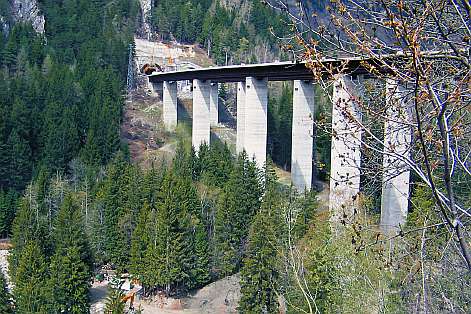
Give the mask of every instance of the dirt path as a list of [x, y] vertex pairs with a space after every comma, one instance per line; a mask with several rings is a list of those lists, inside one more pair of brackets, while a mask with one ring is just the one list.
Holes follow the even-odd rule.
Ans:
[[[134, 304], [135, 309], [141, 308], [144, 314], [224, 314], [237, 313], [237, 308], [240, 297], [240, 286], [239, 284], [240, 276], [237, 274], [212, 283], [193, 293], [194, 294], [182, 299], [161, 299], [154, 297], [150, 299], [136, 300]], [[91, 306], [90, 314], [103, 314], [108, 290], [107, 286], [107, 282], [93, 284], [90, 290]]]

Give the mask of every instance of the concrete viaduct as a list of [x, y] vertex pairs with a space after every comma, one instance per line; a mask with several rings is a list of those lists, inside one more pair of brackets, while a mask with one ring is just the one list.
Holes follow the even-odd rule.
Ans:
[[[218, 124], [218, 83], [237, 83], [237, 154], [245, 150], [250, 158], [254, 157], [259, 167], [263, 167], [266, 161], [267, 127], [268, 81], [294, 81], [292, 139], [292, 183], [299, 191], [310, 190], [313, 173], [313, 140], [315, 102], [312, 72], [302, 63], [279, 62], [273, 63], [204, 68], [181, 71], [155, 73], [149, 76], [149, 81], [154, 90], [158, 89], [159, 84], [163, 84], [163, 120], [167, 130], [172, 130], [177, 124], [177, 81], [193, 81], [193, 110], [192, 143], [197, 151], [201, 143], [210, 143], [210, 127]], [[360, 191], [361, 129], [346, 116], [351, 114], [361, 118], [352, 95], [356, 95], [355, 85], [352, 80], [367, 73], [359, 60], [351, 60], [347, 63], [336, 60], [327, 60], [325, 66], [332, 68], [341, 67], [350, 74], [340, 76], [334, 83], [333, 94], [331, 168], [329, 207], [334, 221], [353, 215], [353, 205]], [[388, 178], [385, 170], [383, 175], [381, 225], [387, 230], [392, 230], [405, 223], [408, 207], [410, 173], [405, 164], [385, 153], [383, 164], [384, 169], [405, 169], [398, 174]], [[394, 143], [396, 147], [407, 147], [411, 138], [400, 127], [393, 125], [386, 125], [390, 132], [385, 133], [384, 143]], [[393, 82], [386, 82], [387, 102], [394, 101], [397, 89]]]

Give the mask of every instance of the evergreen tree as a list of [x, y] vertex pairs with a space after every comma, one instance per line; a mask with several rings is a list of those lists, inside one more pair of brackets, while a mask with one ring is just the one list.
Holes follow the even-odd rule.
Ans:
[[201, 287], [208, 283], [210, 279], [209, 264], [208, 241], [207, 237], [207, 233], [203, 225], [200, 222], [196, 227], [195, 233], [194, 256], [193, 268], [192, 273], [192, 277], [195, 283], [196, 287]]
[[130, 265], [129, 267], [132, 274], [142, 280], [145, 275], [146, 271], [146, 253], [150, 245], [150, 233], [149, 235], [151, 224], [150, 226], [151, 210], [149, 205], [146, 201], [139, 214], [136, 227], [133, 232], [131, 241], [130, 260]]
[[2, 272], [0, 270], [0, 313], [6, 314], [13, 313], [13, 309], [11, 300], [11, 296], [8, 291], [7, 289], [6, 280]]
[[278, 313], [278, 304], [276, 291], [279, 274], [277, 268], [277, 259], [276, 238], [274, 230], [274, 225], [270, 218], [266, 216], [265, 212], [257, 213], [251, 228], [248, 243], [246, 257], [241, 272], [241, 299], [239, 305], [239, 311], [243, 313]]
[[224, 187], [223, 193], [218, 203], [215, 221], [216, 247], [216, 257], [219, 270], [221, 276], [232, 274], [240, 268], [242, 259], [244, 255], [246, 240], [249, 228], [253, 217], [260, 207], [261, 189], [258, 169], [254, 162], [248, 161], [246, 153], [242, 153], [239, 158], [231, 175], [228, 181]]
[[10, 235], [13, 221], [16, 213], [16, 209], [18, 200], [18, 196], [17, 192], [11, 189], [6, 193], [0, 190], [0, 236], [6, 237]]
[[16, 303], [16, 311], [19, 313], [48, 313], [47, 309], [49, 301], [48, 288], [47, 284], [48, 278], [47, 265], [44, 257], [38, 244], [34, 242], [28, 242], [20, 254], [18, 265], [15, 272], [15, 278], [14, 282], [15, 286], [13, 292]]
[[276, 187], [276, 177], [271, 169], [270, 165], [267, 166], [266, 186], [267, 186], [261, 210], [257, 213], [250, 228], [247, 247], [246, 256], [243, 261], [243, 266], [241, 270], [241, 299], [239, 305], [239, 311], [245, 313], [278, 313], [278, 305], [277, 294], [279, 273], [278, 268], [278, 250], [275, 217], [277, 217], [275, 207], [281, 203], [278, 200], [279, 196]]
[[9, 186], [14, 188], [19, 191], [25, 187], [31, 176], [31, 149], [28, 143], [24, 138], [20, 137], [16, 129], [14, 129], [11, 133], [8, 139], [7, 145], [9, 148], [9, 165], [10, 165], [8, 174], [9, 182]]
[[56, 313], [89, 313], [88, 297], [89, 279], [89, 267], [82, 259], [79, 249], [75, 246], [65, 249], [60, 250], [52, 257], [50, 267], [50, 278], [47, 286], [51, 288], [51, 293], [49, 297], [50, 307], [50, 311]]
[[106, 300], [104, 313], [107, 314], [124, 314], [125, 307], [125, 303], [122, 302], [123, 294], [119, 289], [113, 289], [109, 294], [109, 295]]
[[53, 234], [55, 250], [56, 254], [67, 256], [69, 250], [72, 250], [71, 255], [69, 259], [76, 258], [73, 254], [77, 251], [78, 256], [78, 261], [82, 263], [86, 266], [85, 272], [90, 273], [93, 265], [93, 259], [89, 245], [80, 208], [73, 199], [71, 195], [67, 195], [58, 213], [54, 226], [54, 230]]

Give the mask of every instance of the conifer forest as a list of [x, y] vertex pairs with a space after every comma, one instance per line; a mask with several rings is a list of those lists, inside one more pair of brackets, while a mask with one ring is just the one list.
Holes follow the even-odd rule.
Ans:
[[[0, 0], [0, 253], [0, 313], [114, 313], [471, 313], [471, 3], [467, 0], [338, 0]], [[267, 106], [267, 162], [262, 166], [244, 151], [235, 152], [237, 90], [233, 83], [219, 84], [220, 123], [211, 133], [211, 142], [192, 148], [191, 119], [181, 119], [181, 110], [191, 112], [191, 97], [178, 90], [179, 122], [175, 131], [156, 132], [150, 137], [157, 148], [147, 144], [138, 152], [128, 134], [129, 115], [156, 118], [153, 128], [163, 130], [162, 99], [153, 94], [140, 71], [138, 39], [174, 51], [190, 46], [195, 55], [187, 59], [202, 67], [288, 62], [303, 63], [312, 74], [315, 111], [309, 118], [313, 124], [312, 187], [298, 191], [291, 181], [295, 97], [297, 90], [291, 82], [269, 83]], [[333, 173], [338, 170], [334, 152], [340, 135], [335, 131], [335, 79], [351, 70], [346, 59], [362, 60], [354, 66], [366, 68], [359, 99], [360, 122], [349, 112], [343, 114], [361, 134], [358, 191], [338, 220], [332, 212]], [[385, 167], [392, 157], [402, 160], [391, 167], [396, 170], [406, 164], [410, 178], [406, 191], [404, 220], [391, 231], [383, 227], [387, 173], [393, 179], [401, 175]], [[399, 155], [393, 151], [399, 144], [385, 141], [388, 130], [403, 122], [402, 112], [391, 118], [385, 85], [393, 80], [404, 82], [402, 95], [412, 117], [403, 124], [411, 141]], [[142, 162], [149, 150], [159, 156]], [[341, 60], [333, 66], [325, 66], [325, 60]], [[135, 104], [143, 98], [147, 102], [144, 109]], [[164, 56], [166, 64], [178, 58]], [[220, 128], [234, 136], [225, 138]], [[143, 122], [131, 122], [144, 130]]]

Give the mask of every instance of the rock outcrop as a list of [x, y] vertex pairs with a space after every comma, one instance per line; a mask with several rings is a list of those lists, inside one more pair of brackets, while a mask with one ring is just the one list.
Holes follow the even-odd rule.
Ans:
[[140, 5], [141, 9], [141, 20], [142, 18], [140, 30], [139, 28], [138, 33], [139, 36], [140, 34], [140, 37], [145, 39], [150, 40], [152, 36], [152, 29], [150, 24], [151, 14], [153, 4], [153, 0], [139, 0]]
[[41, 14], [38, 2], [37, 0], [12, 0], [11, 3], [11, 15], [13, 22], [31, 22], [33, 27], [36, 32], [43, 34], [45, 29], [45, 17]]

